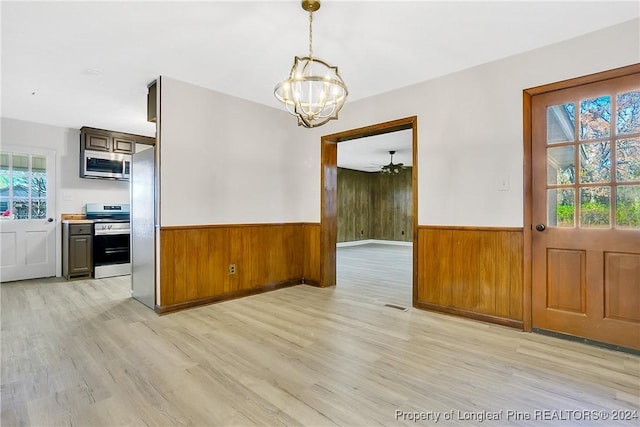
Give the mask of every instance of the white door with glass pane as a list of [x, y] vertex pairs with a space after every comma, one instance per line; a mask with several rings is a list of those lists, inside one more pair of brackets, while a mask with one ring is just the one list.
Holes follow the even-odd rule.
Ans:
[[55, 183], [55, 151], [42, 149], [3, 145], [0, 152], [0, 282], [55, 276], [56, 244], [55, 197], [54, 193]]

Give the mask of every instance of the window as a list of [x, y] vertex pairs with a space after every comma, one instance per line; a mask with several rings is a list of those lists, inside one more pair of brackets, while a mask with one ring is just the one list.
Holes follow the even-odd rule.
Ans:
[[577, 99], [573, 102], [547, 107], [547, 179], [548, 225], [558, 227], [612, 228], [640, 229], [640, 89], [618, 93], [606, 93], [586, 99]]
[[17, 220], [44, 219], [47, 215], [47, 168], [45, 156], [6, 152], [0, 152], [0, 220]]

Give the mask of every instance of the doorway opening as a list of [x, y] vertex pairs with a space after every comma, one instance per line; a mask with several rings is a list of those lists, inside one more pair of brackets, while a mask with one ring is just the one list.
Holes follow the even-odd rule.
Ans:
[[404, 130], [411, 130], [411, 150], [412, 166], [410, 174], [411, 184], [411, 198], [412, 222], [408, 231], [411, 237], [412, 247], [412, 305], [415, 305], [417, 297], [417, 209], [418, 205], [417, 194], [417, 116], [405, 118], [350, 130], [322, 137], [321, 142], [321, 216], [320, 239], [321, 250], [320, 269], [320, 287], [336, 286], [337, 235], [338, 227], [337, 208], [338, 158], [338, 144], [342, 142]]

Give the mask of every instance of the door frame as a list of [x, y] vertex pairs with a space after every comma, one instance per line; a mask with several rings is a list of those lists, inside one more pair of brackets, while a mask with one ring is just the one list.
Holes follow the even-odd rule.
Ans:
[[389, 133], [397, 131], [412, 129], [412, 213], [413, 271], [412, 298], [414, 307], [417, 300], [417, 262], [418, 258], [417, 231], [418, 226], [417, 155], [417, 115], [327, 135], [321, 137], [321, 213], [320, 236], [320, 287], [336, 286], [336, 254], [337, 232], [337, 144], [344, 141]]
[[527, 332], [532, 332], [532, 293], [533, 289], [532, 282], [532, 246], [533, 242], [532, 235], [533, 226], [532, 219], [533, 205], [532, 182], [532, 164], [533, 160], [532, 153], [533, 146], [532, 137], [532, 98], [536, 95], [617, 78], [640, 72], [640, 64], [631, 65], [549, 84], [534, 87], [523, 90], [523, 134], [524, 156], [524, 181], [523, 238], [523, 258], [524, 262], [523, 269], [524, 274], [523, 283], [523, 329]]

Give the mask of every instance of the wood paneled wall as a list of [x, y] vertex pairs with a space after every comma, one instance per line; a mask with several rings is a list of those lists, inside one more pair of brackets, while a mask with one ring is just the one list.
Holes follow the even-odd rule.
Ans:
[[370, 214], [371, 231], [372, 239], [403, 241], [412, 241], [412, 175], [411, 168], [406, 168], [402, 174], [395, 176], [391, 176], [378, 173], [373, 173], [372, 197], [372, 210]]
[[411, 168], [406, 169], [403, 174], [396, 176], [338, 168], [337, 191], [337, 216], [338, 220], [337, 235], [337, 242], [353, 241], [369, 239], [405, 241], [412, 241], [412, 191]]
[[304, 278], [304, 283], [319, 286], [321, 281], [320, 275], [321, 270], [320, 266], [321, 262], [321, 228], [319, 223], [306, 223], [303, 228], [304, 236], [304, 266], [303, 270]]
[[372, 209], [372, 199], [371, 195], [372, 187], [372, 173], [341, 168], [337, 168], [337, 241], [341, 242], [371, 239], [371, 234], [369, 216]]
[[[319, 225], [298, 223], [292, 224], [275, 224], [167, 227], [160, 228], [160, 304], [157, 309], [161, 313], [250, 294], [279, 287], [301, 283], [306, 273], [311, 283], [319, 282]], [[235, 264], [235, 274], [230, 274], [229, 266]]]
[[521, 328], [523, 319], [523, 229], [510, 228], [442, 227], [418, 226], [418, 284], [416, 295], [416, 306], [465, 316]]

